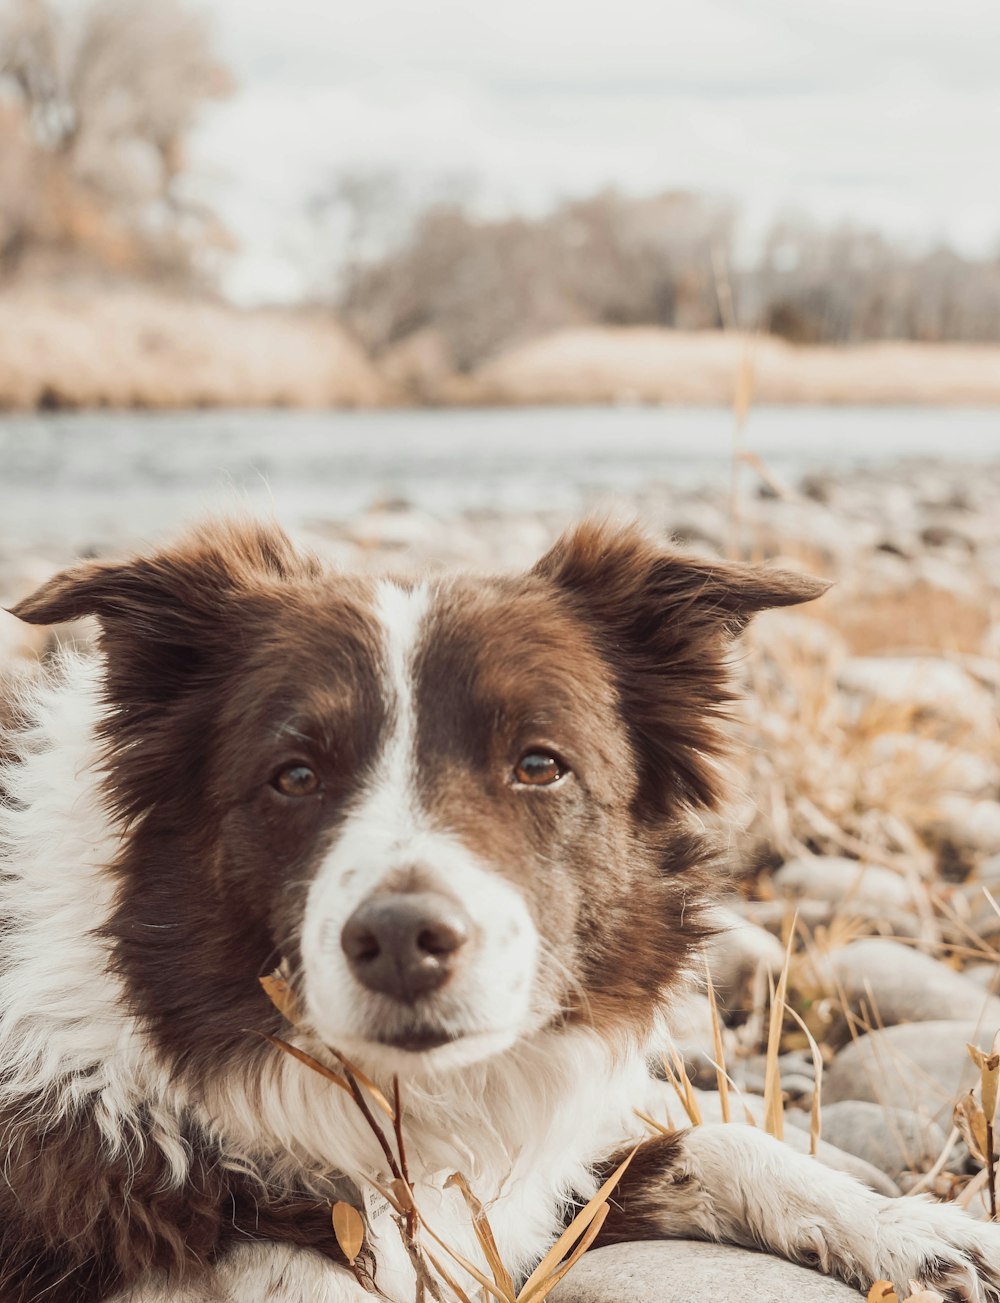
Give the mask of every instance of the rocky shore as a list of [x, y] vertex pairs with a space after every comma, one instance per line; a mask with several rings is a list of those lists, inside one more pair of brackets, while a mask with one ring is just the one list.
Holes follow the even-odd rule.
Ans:
[[[707, 957], [722, 1015], [726, 1067], [742, 1103], [734, 1112], [764, 1124], [769, 995], [789, 947], [787, 1006], [776, 1045], [783, 1089], [785, 1141], [809, 1149], [813, 1100], [820, 1097], [819, 1161], [849, 1170], [895, 1198], [923, 1191], [964, 1204], [973, 1216], [988, 1216], [986, 1173], [966, 1127], [954, 1125], [956, 1102], [980, 1080], [965, 1045], [989, 1049], [1000, 1026], [1000, 721], [1000, 466], [971, 469], [943, 463], [815, 476], [779, 496], [772, 487], [749, 488], [735, 512], [725, 491], [649, 489], [631, 504], [651, 528], [694, 549], [799, 565], [837, 581], [828, 596], [802, 612], [769, 614], [758, 622], [736, 667], [748, 690], [727, 830], [731, 874], [720, 890], [722, 932]], [[348, 520], [315, 520], [309, 543], [347, 566], [515, 567], [531, 561], [565, 522], [558, 513], [483, 513], [440, 519], [399, 501]], [[743, 1251], [676, 1244], [597, 1253], [573, 1272], [558, 1297], [565, 1303], [620, 1300], [622, 1280], [634, 1280], [629, 1297], [659, 1299], [657, 1282], [670, 1270], [682, 1284], [669, 1303], [711, 1298], [831, 1300], [858, 1296], [812, 1273]], [[704, 982], [674, 1012], [674, 1038], [706, 1121], [719, 1116], [716, 1047]], [[12, 601], [65, 558], [0, 529], [0, 604]], [[51, 636], [0, 616], [0, 663], [12, 670], [46, 653]], [[688, 1124], [680, 1103], [663, 1124]], [[86, 639], [84, 626], [66, 635]]]

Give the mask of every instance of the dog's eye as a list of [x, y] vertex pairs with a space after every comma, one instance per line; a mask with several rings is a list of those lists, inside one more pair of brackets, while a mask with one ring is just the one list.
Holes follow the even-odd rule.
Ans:
[[513, 775], [516, 782], [523, 785], [540, 786], [550, 785], [563, 776], [566, 771], [564, 767], [556, 757], [544, 751], [534, 751], [526, 754], [520, 759], [514, 768]]
[[272, 786], [281, 794], [288, 797], [304, 797], [316, 794], [321, 786], [319, 776], [312, 768], [304, 764], [292, 764], [279, 771], [272, 780]]

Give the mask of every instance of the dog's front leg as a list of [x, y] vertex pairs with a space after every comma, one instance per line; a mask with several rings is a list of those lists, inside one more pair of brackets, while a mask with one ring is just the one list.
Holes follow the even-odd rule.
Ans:
[[185, 1285], [151, 1281], [115, 1298], [111, 1303], [363, 1303], [371, 1303], [372, 1295], [365, 1290], [347, 1268], [336, 1265], [321, 1255], [293, 1246], [268, 1243], [254, 1243], [236, 1248], [213, 1270], [198, 1280]]
[[641, 1147], [612, 1200], [612, 1210], [598, 1243], [658, 1238], [701, 1238], [759, 1248], [839, 1277], [865, 1291], [878, 1279], [887, 1279], [903, 1290], [914, 1279], [943, 1293], [949, 1300], [1000, 1303], [1000, 1225], [979, 1223], [955, 1207], [919, 1198], [888, 1199], [871, 1191], [847, 1175], [827, 1169], [754, 1128], [737, 1125], [709, 1125], [652, 1140]]
[[237, 1249], [217, 1269], [222, 1287], [222, 1298], [228, 1303], [359, 1303], [372, 1298], [347, 1268], [332, 1264], [329, 1260], [316, 1254], [286, 1245], [261, 1244]]

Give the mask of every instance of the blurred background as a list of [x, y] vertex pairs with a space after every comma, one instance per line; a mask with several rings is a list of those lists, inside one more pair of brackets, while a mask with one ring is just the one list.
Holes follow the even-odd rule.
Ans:
[[[699, 0], [623, 0], [602, 7], [552, 0], [325, 3], [309, 0], [0, 0], [0, 602], [7, 605], [68, 559], [152, 543], [210, 508], [268, 510], [336, 562], [352, 566], [525, 565], [582, 510], [636, 513], [655, 532], [707, 553], [800, 565], [839, 581], [815, 607], [762, 620], [738, 666], [749, 687], [739, 797], [728, 817], [735, 927], [713, 959], [731, 1071], [754, 1109], [764, 1089], [767, 1050], [779, 1054], [790, 1126], [821, 1096], [824, 1133], [896, 1192], [926, 1188], [987, 1214], [989, 1174], [974, 1113], [952, 1114], [957, 1096], [979, 1080], [964, 1043], [989, 1044], [1000, 1022], [1000, 270], [1000, 8], [991, 0]], [[716, 1045], [703, 995], [678, 1037], [692, 1078], [711, 1088]], [[0, 662], [29, 672], [56, 642], [0, 613]], [[782, 968], [788, 940], [787, 1016], [766, 1027], [767, 980]]]

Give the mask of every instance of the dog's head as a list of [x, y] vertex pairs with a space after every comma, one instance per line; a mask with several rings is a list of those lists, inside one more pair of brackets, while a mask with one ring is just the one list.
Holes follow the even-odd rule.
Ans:
[[307, 1023], [321, 1039], [379, 1070], [440, 1069], [486, 1057], [544, 1026], [578, 1020], [612, 1036], [645, 1025], [702, 936], [703, 850], [690, 815], [718, 802], [730, 644], [756, 610], [810, 600], [824, 585], [801, 575], [705, 561], [663, 549], [635, 530], [589, 524], [564, 537], [527, 575], [497, 578], [444, 577], [419, 583], [348, 577], [327, 571], [271, 527], [216, 526], [177, 547], [127, 564], [89, 563], [56, 577], [15, 609], [23, 620], [50, 624], [91, 614], [100, 620], [106, 665], [108, 796], [124, 830], [117, 911], [109, 926], [130, 999], [176, 1065], [209, 1072], [246, 1049], [246, 1028], [278, 1030], [256, 978], [286, 963]]

